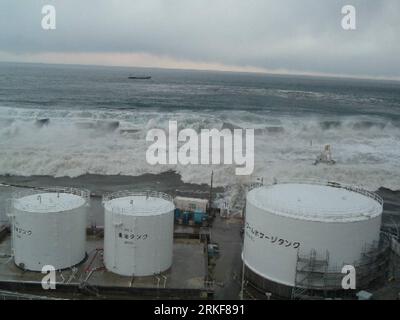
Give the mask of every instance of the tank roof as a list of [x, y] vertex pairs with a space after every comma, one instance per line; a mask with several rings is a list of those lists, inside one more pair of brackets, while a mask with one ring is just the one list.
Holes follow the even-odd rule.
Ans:
[[248, 193], [247, 200], [255, 206], [259, 208], [275, 214], [303, 220], [307, 220], [327, 222], [348, 222], [365, 220], [379, 216], [382, 212], [382, 203], [377, 196], [372, 193], [359, 189], [350, 190], [339, 185], [334, 186], [300, 183], [284, 183], [255, 188]]
[[48, 193], [43, 193], [35, 194], [27, 196], [14, 200], [14, 208], [21, 211], [32, 213], [54, 213], [72, 210], [76, 209], [82, 206], [86, 203], [86, 198], [77, 195], [66, 193], [58, 193], [50, 192]]
[[104, 206], [107, 211], [114, 212], [127, 215], [138, 216], [147, 216], [158, 215], [172, 211], [175, 209], [173, 202], [160, 197], [153, 196], [139, 195], [130, 195], [127, 196], [116, 198], [106, 201], [104, 201]]

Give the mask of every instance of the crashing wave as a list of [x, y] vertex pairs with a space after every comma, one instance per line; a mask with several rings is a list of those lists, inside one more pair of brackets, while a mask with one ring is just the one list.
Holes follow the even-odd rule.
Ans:
[[[373, 190], [381, 186], [395, 190], [400, 189], [400, 157], [398, 153], [400, 149], [400, 126], [388, 120], [364, 117], [312, 118], [290, 117], [275, 117], [268, 113], [242, 111], [238, 112], [219, 111], [212, 114], [192, 111], [164, 112], [121, 110], [56, 110], [0, 108], [0, 174], [7, 174], [28, 176], [33, 175], [67, 176], [74, 177], [85, 174], [122, 175], [140, 175], [146, 173], [158, 173], [173, 170], [181, 174], [185, 182], [208, 183], [210, 170], [214, 169], [215, 185], [225, 185], [243, 179], [234, 175], [234, 166], [227, 165], [215, 166], [186, 166], [178, 165], [152, 166], [147, 163], [145, 155], [148, 145], [145, 140], [147, 130], [154, 128], [167, 128], [169, 120], [177, 120], [179, 128], [192, 128], [198, 132], [203, 128], [255, 128], [255, 176], [295, 178], [323, 178], [361, 185]], [[337, 165], [331, 167], [310, 165], [325, 144], [331, 144], [335, 151], [335, 158]], [[36, 126], [36, 119], [49, 119], [46, 125]], [[83, 123], [90, 123], [90, 125], [79, 125]]]

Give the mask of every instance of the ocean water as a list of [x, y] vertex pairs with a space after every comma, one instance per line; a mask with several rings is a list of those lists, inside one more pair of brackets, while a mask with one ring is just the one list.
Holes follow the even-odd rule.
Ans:
[[[252, 178], [234, 176], [235, 165], [193, 166], [174, 165], [152, 166], [146, 162], [145, 153], [150, 144], [144, 140], [150, 128], [167, 128], [168, 120], [177, 120], [179, 128], [192, 128], [198, 131], [204, 128], [240, 127], [256, 129], [255, 146], [255, 168], [253, 176], [262, 176], [266, 179], [327, 179], [360, 185], [372, 190], [382, 186], [395, 190], [400, 189], [400, 82], [247, 74], [146, 69], [0, 63], [0, 175], [42, 175], [75, 177], [85, 174], [116, 175], [140, 175], [146, 173], [159, 173], [172, 170], [180, 174], [185, 182], [208, 183], [210, 172], [214, 170], [215, 184], [221, 186]], [[311, 165], [326, 143], [331, 145], [336, 165]], [[152, 80], [129, 80], [128, 75], [152, 75]], [[39, 125], [36, 119], [50, 119], [47, 124]]]

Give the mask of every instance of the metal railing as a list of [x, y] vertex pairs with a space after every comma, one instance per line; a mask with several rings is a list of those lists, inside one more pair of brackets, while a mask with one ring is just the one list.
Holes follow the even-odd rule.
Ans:
[[56, 186], [52, 187], [40, 187], [28, 188], [17, 191], [13, 190], [11, 199], [7, 199], [6, 204], [6, 210], [8, 217], [12, 216], [13, 209], [18, 202], [24, 197], [46, 193], [66, 194], [70, 194], [78, 196], [84, 199], [86, 207], [90, 205], [90, 191], [86, 189], [81, 188], [65, 187], [61, 187]]
[[103, 195], [102, 200], [103, 203], [114, 199], [125, 197], [136, 197], [140, 196], [150, 198], [160, 198], [172, 202], [173, 200], [172, 196], [169, 195], [165, 193], [156, 191], [135, 191], [124, 190], [115, 192], [111, 193], [108, 193]]
[[[342, 183], [335, 182], [326, 180], [300, 179], [284, 179], [280, 180], [274, 179], [274, 183], [263, 184], [264, 179], [257, 178], [257, 181], [250, 183], [247, 189], [249, 191], [262, 186], [270, 186], [276, 184], [307, 184], [314, 185], [325, 186], [343, 189], [363, 195], [374, 200], [379, 204], [380, 210], [383, 208], [383, 199], [378, 195], [363, 188]], [[276, 207], [272, 208], [274, 211], [278, 211], [282, 214], [296, 215], [303, 214], [310, 218], [316, 218], [321, 216], [321, 213], [323, 213], [325, 219], [330, 219], [335, 220], [340, 213], [344, 214], [350, 212], [347, 210], [325, 210], [319, 214], [315, 215], [310, 214], [309, 209], [299, 206], [292, 210], [287, 208]], [[351, 211], [356, 211], [365, 215], [369, 213], [372, 214], [377, 213], [377, 208], [373, 207], [366, 208], [364, 207], [353, 207]], [[353, 218], [350, 215], [348, 218], [349, 219]]]
[[[137, 191], [121, 190], [123, 191], [119, 191], [111, 193], [104, 194], [102, 198], [102, 204], [104, 205], [108, 202], [115, 199], [127, 197], [146, 197], [146, 199], [152, 198], [156, 198], [165, 200], [172, 203], [173, 204], [173, 197], [165, 193], [156, 191]], [[124, 209], [123, 208], [115, 207], [111, 207], [113, 213], [124, 213]], [[141, 213], [148, 213], [153, 212], [152, 210], [148, 211], [144, 210], [141, 210]]]
[[33, 195], [43, 193], [58, 193], [58, 194], [62, 193], [75, 195], [85, 199], [85, 202], [88, 203], [90, 202], [90, 191], [86, 189], [77, 188], [69, 187], [61, 187], [56, 186], [52, 187], [38, 187], [16, 191], [12, 193], [12, 200], [17, 200], [25, 196]]

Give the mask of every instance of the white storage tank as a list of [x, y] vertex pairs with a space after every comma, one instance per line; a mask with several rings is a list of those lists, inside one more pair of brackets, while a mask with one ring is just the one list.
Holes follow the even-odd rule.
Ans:
[[163, 193], [155, 192], [137, 192], [123, 191], [104, 196], [103, 201], [105, 212], [104, 261], [106, 268], [110, 271], [117, 274], [127, 276], [147, 276], [157, 274], [169, 269], [172, 264], [173, 251], [174, 205], [171, 197]]
[[15, 264], [24, 269], [34, 271], [42, 271], [42, 267], [46, 265], [52, 265], [56, 270], [68, 268], [80, 263], [85, 259], [86, 223], [86, 213], [90, 195], [89, 191], [70, 188], [51, 188], [29, 191], [30, 195], [17, 194], [12, 201], [12, 210], [10, 215], [12, 226], [12, 242]]
[[253, 273], [270, 282], [288, 287], [294, 287], [296, 283], [296, 264], [298, 260], [298, 255], [308, 255], [313, 251], [322, 256], [328, 253], [326, 270], [341, 270], [342, 266], [348, 264], [353, 264], [360, 260], [366, 247], [379, 241], [383, 200], [376, 195], [364, 190], [332, 183], [296, 183], [283, 183], [266, 186], [258, 186], [247, 193], [244, 246], [242, 255], [245, 266]]

